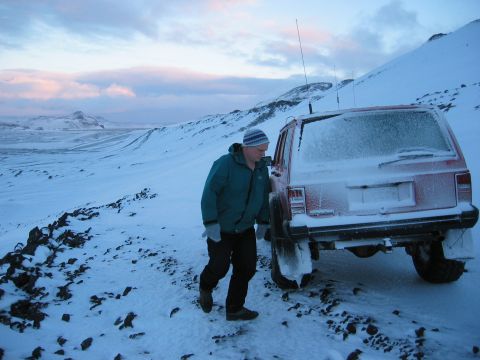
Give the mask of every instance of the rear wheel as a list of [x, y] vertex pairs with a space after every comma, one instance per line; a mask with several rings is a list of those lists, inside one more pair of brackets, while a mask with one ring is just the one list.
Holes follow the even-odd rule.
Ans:
[[278, 258], [275, 242], [272, 238], [271, 247], [271, 275], [272, 279], [280, 289], [297, 289], [298, 285], [296, 281], [288, 279], [281, 274], [280, 268], [278, 262]]
[[[282, 226], [281, 214], [281, 210], [279, 202], [277, 199], [273, 199], [270, 203], [270, 230], [271, 252], [271, 277], [278, 287], [282, 289], [297, 289], [299, 286], [295, 280], [291, 280], [282, 275], [278, 260], [278, 253], [280, 249], [284, 252], [287, 251], [286, 241], [284, 240], [284, 234]], [[311, 274], [304, 274], [302, 278], [300, 286], [306, 286], [311, 278]], [[293, 248], [289, 250], [294, 252], [293, 245], [294, 244], [288, 243]]]
[[442, 243], [438, 241], [426, 244], [420, 244], [416, 246], [412, 254], [412, 259], [416, 270], [419, 276], [426, 281], [433, 283], [446, 283], [458, 280], [464, 272], [464, 262], [444, 258]]

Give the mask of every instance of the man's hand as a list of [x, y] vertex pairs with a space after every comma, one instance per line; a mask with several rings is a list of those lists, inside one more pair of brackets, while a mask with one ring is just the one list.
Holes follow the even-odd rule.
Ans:
[[258, 224], [257, 227], [256, 234], [256, 238], [258, 239], [262, 239], [264, 238], [267, 231], [270, 227], [270, 225], [266, 224]]
[[221, 231], [220, 226], [218, 223], [213, 223], [215, 224], [210, 224], [205, 227], [205, 232], [201, 235], [206, 236], [210, 239], [215, 242], [219, 242], [221, 240], [221, 236], [220, 231]]

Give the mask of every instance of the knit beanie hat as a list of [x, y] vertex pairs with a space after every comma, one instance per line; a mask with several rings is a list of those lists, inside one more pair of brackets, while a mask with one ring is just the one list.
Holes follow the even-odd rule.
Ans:
[[269, 140], [265, 133], [262, 130], [254, 128], [251, 128], [246, 131], [243, 138], [243, 146], [248, 147], [254, 147], [262, 144], [269, 143]]

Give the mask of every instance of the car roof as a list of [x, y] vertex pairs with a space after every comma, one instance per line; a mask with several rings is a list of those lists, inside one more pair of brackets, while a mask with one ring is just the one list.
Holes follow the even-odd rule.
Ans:
[[388, 106], [379, 106], [369, 107], [355, 108], [341, 109], [332, 111], [320, 112], [316, 112], [312, 114], [302, 115], [293, 118], [292, 120], [285, 124], [280, 131], [283, 131], [287, 127], [291, 126], [292, 123], [298, 123], [307, 122], [329, 118], [331, 117], [348, 113], [365, 112], [377, 111], [398, 110], [434, 110], [434, 106], [422, 105], [390, 105]]

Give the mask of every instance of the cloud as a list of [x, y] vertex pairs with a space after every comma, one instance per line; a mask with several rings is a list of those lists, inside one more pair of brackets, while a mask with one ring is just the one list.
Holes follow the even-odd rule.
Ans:
[[262, 78], [222, 76], [203, 73], [181, 68], [169, 67], [138, 67], [134, 68], [95, 72], [80, 74], [76, 79], [84, 83], [92, 84], [100, 88], [106, 88], [112, 84], [120, 84], [134, 92], [137, 97], [153, 97], [170, 95], [179, 96], [195, 96], [242, 95], [255, 96], [268, 90], [284, 80], [266, 79]]
[[[14, 43], [19, 44], [26, 38], [33, 36], [36, 28], [40, 25], [62, 30], [82, 36], [93, 37], [104, 36], [125, 37], [129, 38], [138, 33], [154, 39], [158, 36], [158, 25], [160, 20], [174, 14], [174, 6], [168, 2], [151, 0], [129, 1], [95, 0], [70, 1], [56, 0], [31, 1], [27, 0], [16, 0], [14, 1], [1, 1], [0, 6], [0, 46], [4, 43], [9, 44]], [[187, 0], [178, 0], [175, 5], [181, 4]]]
[[123, 96], [130, 97], [134, 97], [136, 96], [134, 92], [129, 88], [124, 86], [122, 86], [115, 84], [113, 84], [109, 86], [109, 87], [102, 91], [102, 93], [108, 95], [106, 96], [114, 97]]
[[[381, 65], [397, 56], [418, 46], [424, 40], [418, 38], [420, 26], [415, 12], [407, 10], [401, 1], [393, 0], [377, 9], [374, 13], [366, 16], [358, 16], [357, 23], [352, 24], [351, 30], [342, 34], [334, 34], [333, 32], [305, 24], [300, 27], [300, 32], [305, 64], [311, 75], [333, 77], [333, 68], [337, 68], [337, 76], [344, 77], [351, 77], [353, 72], [357, 75], [361, 75], [374, 68]], [[263, 39], [255, 52], [248, 59], [251, 63], [260, 66], [301, 69], [302, 65], [297, 32], [294, 26], [286, 28], [274, 27], [270, 29], [274, 36]]]
[[98, 97], [103, 95], [112, 97], [125, 96], [135, 96], [135, 94], [127, 87], [113, 83], [103, 88], [95, 84], [79, 81], [74, 76], [65, 74], [39, 71], [6, 70], [0, 72], [0, 100], [22, 99], [27, 100], [42, 100], [44, 101], [53, 99], [60, 100], [85, 99]]
[[376, 13], [372, 16], [371, 23], [376, 25], [374, 27], [385, 29], [390, 29], [395, 28], [403, 30], [415, 28], [419, 26], [417, 16], [415, 12], [404, 9], [402, 2], [397, 0], [394, 0], [389, 3], [385, 5], [378, 9]]
[[206, 4], [208, 9], [212, 11], [216, 11], [227, 12], [231, 11], [231, 8], [234, 7], [241, 5], [250, 5], [254, 4], [258, 2], [257, 0], [207, 0]]
[[245, 109], [253, 106], [260, 101], [275, 97], [301, 83], [296, 78], [282, 79], [249, 78], [218, 76], [172, 67], [141, 67], [137, 68], [74, 74], [21, 70], [0, 71], [0, 116], [28, 115], [32, 116], [48, 114], [64, 114], [80, 109], [84, 111], [114, 119], [136, 118], [143, 121], [151, 121], [165, 119], [171, 122], [194, 120], [207, 114], [229, 112], [235, 109]]

